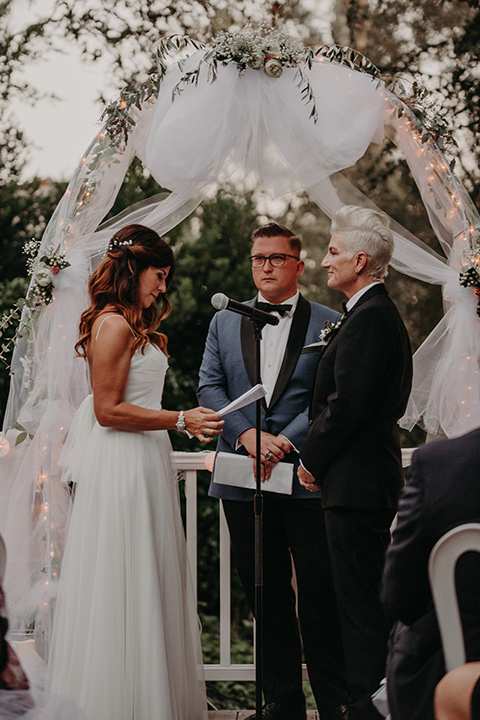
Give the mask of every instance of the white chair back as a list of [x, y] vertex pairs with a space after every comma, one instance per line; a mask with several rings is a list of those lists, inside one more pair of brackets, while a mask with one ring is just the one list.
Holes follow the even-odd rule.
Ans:
[[428, 570], [431, 589], [441, 636], [447, 672], [460, 665], [464, 664], [466, 658], [463, 632], [458, 604], [455, 582], [455, 567], [460, 556], [469, 551], [475, 551], [480, 552], [480, 523], [467, 523], [450, 530], [437, 541], [430, 554]]
[[6, 563], [6, 547], [3, 538], [0, 533], [0, 584], [2, 584], [5, 571]]

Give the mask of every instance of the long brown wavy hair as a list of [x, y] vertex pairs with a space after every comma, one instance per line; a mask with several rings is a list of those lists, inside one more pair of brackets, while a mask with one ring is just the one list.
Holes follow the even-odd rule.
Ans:
[[171, 306], [166, 294], [162, 294], [160, 308], [154, 303], [148, 308], [140, 307], [138, 301], [139, 281], [141, 272], [151, 266], [158, 268], [171, 267], [165, 282], [168, 290], [174, 273], [174, 258], [172, 250], [162, 238], [153, 230], [142, 225], [132, 224], [117, 231], [110, 241], [106, 257], [91, 276], [89, 283], [90, 307], [82, 314], [79, 329], [80, 338], [74, 347], [79, 356], [86, 357], [86, 352], [94, 321], [107, 305], [112, 305], [126, 320], [135, 333], [132, 354], [140, 347], [143, 353], [148, 343], [154, 343], [167, 355], [167, 336], [158, 331], [161, 320], [169, 315]]

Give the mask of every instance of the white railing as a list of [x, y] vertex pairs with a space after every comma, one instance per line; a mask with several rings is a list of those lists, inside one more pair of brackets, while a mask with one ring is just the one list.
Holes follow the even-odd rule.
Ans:
[[[255, 680], [255, 668], [253, 664], [231, 664], [231, 570], [229, 533], [222, 507], [219, 501], [219, 526], [220, 618], [220, 660], [218, 664], [205, 664], [205, 679], [213, 681], [228, 680], [251, 681]], [[184, 475], [185, 483], [186, 515], [186, 529], [187, 551], [196, 593], [197, 577], [197, 471], [206, 469], [206, 461], [210, 453], [206, 452], [193, 453], [185, 452], [173, 452], [174, 469]], [[409, 466], [414, 448], [402, 449], [402, 462], [404, 468]], [[212, 497], [212, 502], [217, 502]]]
[[[220, 660], [218, 664], [208, 664], [204, 666], [206, 680], [236, 680], [251, 681], [255, 679], [255, 668], [253, 664], [231, 664], [231, 568], [230, 541], [228, 528], [221, 503], [212, 498], [212, 502], [219, 502], [219, 567], [220, 579], [219, 586], [220, 622]], [[197, 575], [197, 471], [206, 469], [205, 462], [210, 453], [173, 452], [173, 459], [174, 469], [184, 474], [185, 484], [186, 514], [186, 530], [187, 552], [196, 593]]]

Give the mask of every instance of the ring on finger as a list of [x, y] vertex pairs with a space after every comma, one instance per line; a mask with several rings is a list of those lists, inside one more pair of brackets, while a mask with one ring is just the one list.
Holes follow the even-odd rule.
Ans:
[[267, 451], [265, 454], [265, 460], [268, 461], [272, 458], [273, 454], [271, 451]]

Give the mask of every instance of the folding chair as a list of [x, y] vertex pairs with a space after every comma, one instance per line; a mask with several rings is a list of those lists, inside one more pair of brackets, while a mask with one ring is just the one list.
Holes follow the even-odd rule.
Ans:
[[450, 530], [437, 541], [430, 554], [428, 569], [429, 577], [442, 643], [447, 671], [465, 663], [466, 658], [463, 632], [458, 604], [455, 582], [455, 567], [460, 556], [469, 551], [475, 551], [480, 552], [480, 523], [467, 523]]

